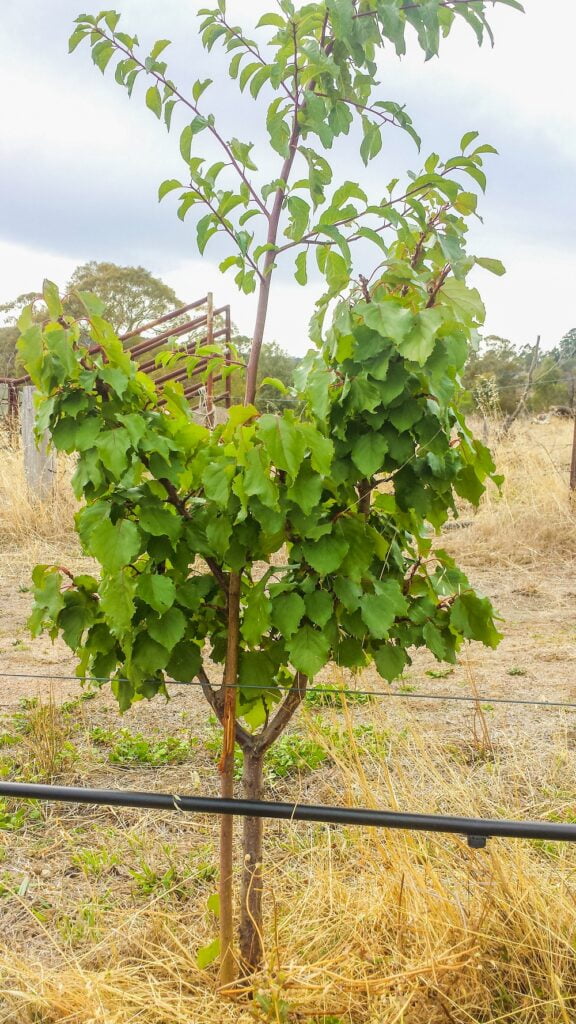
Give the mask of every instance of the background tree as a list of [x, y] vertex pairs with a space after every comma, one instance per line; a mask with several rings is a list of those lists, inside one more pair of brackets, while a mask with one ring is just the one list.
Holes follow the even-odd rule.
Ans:
[[[255, 98], [268, 95], [264, 114], [270, 145], [280, 163], [272, 178], [259, 176], [253, 144], [229, 135], [202, 106], [209, 79], [182, 90], [169, 78], [162, 39], [141, 59], [136, 37], [119, 30], [117, 12], [79, 17], [70, 48], [88, 39], [94, 61], [103, 72], [116, 56], [115, 78], [131, 93], [140, 74], [149, 77], [145, 103], [170, 128], [176, 106], [188, 119], [179, 135], [186, 180], [163, 182], [159, 193], [180, 192], [179, 216], [201, 207], [196, 234], [200, 252], [217, 232], [228, 238], [232, 251], [221, 265], [245, 292], [259, 289], [244, 405], [233, 407], [228, 423], [210, 432], [195, 423], [177, 385], [168, 391], [167, 413], [159, 412], [153, 387], [123, 352], [97, 301], [85, 296], [93, 338], [102, 345], [106, 358], [79, 352], [79, 327], [48, 282], [44, 294], [51, 318], [41, 330], [28, 310], [21, 319], [23, 357], [44, 397], [38, 427], [50, 427], [56, 447], [80, 453], [74, 488], [85, 503], [76, 520], [83, 547], [101, 563], [102, 575], [64, 581], [59, 568], [37, 567], [32, 628], [60, 634], [80, 656], [80, 672], [111, 678], [121, 706], [166, 690], [166, 680], [197, 681], [222, 724], [221, 793], [232, 795], [234, 741], [244, 752], [244, 795], [261, 798], [263, 757], [299, 708], [309, 680], [331, 661], [356, 671], [372, 661], [389, 681], [409, 663], [411, 646], [426, 646], [440, 659], [453, 660], [464, 638], [498, 643], [490, 603], [477, 596], [445, 551], [432, 551], [430, 532], [455, 512], [457, 494], [477, 503], [494, 468], [489, 452], [470, 435], [457, 404], [469, 340], [484, 318], [481, 300], [464, 280], [475, 262], [501, 274], [502, 264], [466, 254], [467, 219], [476, 211], [477, 197], [462, 182], [484, 187], [483, 156], [492, 147], [476, 145], [477, 132], [466, 133], [459, 154], [443, 163], [436, 154], [374, 201], [354, 180], [333, 185], [328, 150], [358, 122], [362, 135], [360, 154], [365, 163], [377, 157], [388, 124], [417, 135], [403, 107], [375, 97], [378, 51], [390, 44], [402, 55], [409, 29], [429, 58], [459, 17], [472, 26], [480, 42], [488, 29], [483, 0], [441, 0], [403, 6], [383, 0], [327, 0], [299, 6], [283, 0], [259, 21], [260, 44], [228, 21], [224, 0], [202, 13], [201, 38], [209, 51], [219, 41], [230, 56], [230, 76]], [[310, 331], [316, 347], [297, 368], [298, 409], [260, 415], [254, 403], [272, 279], [279, 259], [296, 256], [296, 280], [305, 285], [310, 253], [327, 283]], [[243, 969], [255, 970], [262, 961], [262, 825], [260, 819], [244, 819], [240, 947]], [[234, 968], [231, 929], [232, 833], [229, 819], [221, 831], [221, 979], [230, 982]], [[354, 267], [351, 244], [361, 238], [372, 247], [374, 266]], [[203, 156], [193, 152], [203, 134]]]
[[491, 335], [482, 340], [480, 346], [470, 354], [463, 377], [463, 383], [470, 393], [470, 408], [482, 407], [487, 395], [492, 402], [494, 414], [508, 416], [516, 409], [525, 389], [532, 369], [531, 381], [525, 404], [528, 411], [535, 413], [557, 406], [567, 406], [574, 409], [576, 385], [576, 332], [570, 332], [552, 349], [547, 352], [539, 352], [536, 366], [532, 367], [534, 348], [532, 344], [517, 346], [507, 339]]
[[[175, 292], [160, 279], [141, 267], [123, 267], [110, 262], [91, 261], [77, 267], [65, 287], [67, 305], [73, 315], [82, 316], [83, 308], [77, 293], [84, 291], [97, 293], [105, 304], [105, 315], [118, 333], [131, 331], [182, 305]], [[47, 317], [48, 311], [40, 293], [30, 291], [0, 305], [0, 314], [4, 319], [6, 326], [0, 328], [0, 375], [10, 376], [20, 372], [21, 366], [16, 348], [18, 333], [16, 322], [21, 311], [31, 303], [35, 303], [34, 314], [40, 322]]]
[[66, 287], [70, 300], [70, 309], [79, 316], [82, 312], [79, 301], [75, 296], [80, 290], [96, 293], [104, 303], [104, 315], [112, 324], [118, 334], [130, 332], [183, 305], [172, 288], [141, 266], [135, 267], [118, 266], [113, 263], [92, 261], [75, 269]]
[[[295, 371], [301, 360], [287, 352], [275, 341], [269, 342], [265, 341], [262, 346], [259, 361], [255, 405], [261, 411], [272, 411], [287, 407], [295, 408], [295, 399], [288, 391], [294, 387], [294, 377]], [[233, 338], [240, 360], [248, 362], [251, 348], [251, 339], [239, 335]], [[243, 401], [245, 382], [243, 374], [236, 374], [232, 379], [232, 393], [234, 402]], [[277, 383], [262, 383], [268, 379]]]

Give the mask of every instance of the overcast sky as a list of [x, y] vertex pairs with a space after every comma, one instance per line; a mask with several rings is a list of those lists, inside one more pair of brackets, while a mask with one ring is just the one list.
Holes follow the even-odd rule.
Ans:
[[[2, 109], [0, 144], [0, 303], [39, 286], [45, 275], [63, 285], [76, 265], [91, 259], [144, 265], [172, 285], [183, 300], [190, 301], [212, 288], [218, 303], [230, 301], [239, 329], [250, 334], [255, 302], [238, 294], [231, 277], [219, 275], [215, 254], [200, 261], [195, 253], [193, 221], [179, 222], [169, 196], [160, 206], [156, 199], [159, 181], [182, 174], [177, 133], [169, 136], [144, 105], [141, 87], [130, 100], [108, 71], [105, 77], [93, 66], [86, 45], [67, 56], [67, 38], [82, 0], [2, 0], [0, 31], [0, 101]], [[489, 188], [479, 207], [484, 220], [474, 228], [471, 248], [478, 255], [500, 258], [507, 265], [507, 277], [496, 278], [484, 272], [474, 278], [487, 304], [487, 330], [527, 344], [539, 333], [547, 347], [576, 325], [576, 111], [573, 56], [576, 21], [575, 0], [526, 0], [526, 16], [498, 7], [489, 15], [496, 34], [496, 48], [479, 47], [463, 24], [443, 45], [440, 58], [426, 63], [416, 45], [401, 63], [388, 51], [382, 65], [380, 97], [405, 103], [423, 139], [422, 156], [393, 128], [385, 136], [382, 152], [366, 174], [354, 161], [353, 144], [334, 151], [334, 180], [356, 176], [377, 196], [391, 177], [400, 175], [434, 149], [445, 158], [456, 153], [463, 132], [476, 128], [501, 154], [488, 159]], [[116, 0], [124, 31], [137, 32], [144, 47], [158, 38], [173, 38], [174, 46], [166, 52], [172, 77], [186, 90], [195, 78], [216, 77], [225, 71], [221, 56], [202, 52], [196, 37], [196, 0]], [[304, 290], [291, 281], [288, 266], [277, 279], [267, 336], [297, 354], [307, 349], [306, 330], [315, 299], [314, 286]], [[255, 117], [256, 106], [237, 105], [232, 85], [206, 94], [225, 135], [257, 142], [264, 139]], [[229, 6], [238, 21], [247, 8], [252, 18], [273, 6], [272, 0], [231, 1]]]

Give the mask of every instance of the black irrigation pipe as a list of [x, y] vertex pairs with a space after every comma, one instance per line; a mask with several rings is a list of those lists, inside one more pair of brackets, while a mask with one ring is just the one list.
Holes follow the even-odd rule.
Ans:
[[[306, 694], [332, 695], [345, 697], [364, 696], [370, 698], [389, 698], [460, 702], [478, 704], [495, 704], [555, 708], [576, 710], [576, 702], [551, 701], [520, 698], [505, 698], [486, 695], [476, 695], [433, 694], [420, 692], [410, 692], [346, 689], [334, 687], [317, 686], [319, 687], [307, 687]], [[102, 677], [34, 674], [30, 673], [8, 673], [0, 672], [0, 678], [85, 682], [94, 682], [100, 684], [112, 682], [108, 677]], [[225, 688], [244, 690], [254, 689], [262, 691], [262, 685], [246, 683], [247, 684], [223, 684]], [[165, 685], [172, 686], [201, 688], [202, 684], [197, 680], [186, 683], [168, 680]], [[279, 684], [273, 688], [286, 693], [292, 688], [288, 685]], [[118, 682], [129, 681], [118, 677]], [[12, 705], [0, 705], [7, 707]]]
[[490, 837], [576, 842], [576, 825], [570, 824], [442, 816], [329, 806], [187, 796], [151, 792], [93, 789], [89, 788], [10, 782], [0, 782], [0, 796], [24, 799], [184, 812], [201, 814], [252, 817], [413, 831], [455, 834], [466, 837], [471, 848], [483, 848]]

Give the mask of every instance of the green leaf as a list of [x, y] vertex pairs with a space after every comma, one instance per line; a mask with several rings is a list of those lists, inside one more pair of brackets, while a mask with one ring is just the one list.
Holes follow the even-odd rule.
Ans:
[[502, 276], [506, 273], [506, 269], [504, 265], [500, 260], [488, 258], [481, 258], [477, 257], [475, 261], [477, 265], [485, 269], [498, 276]]
[[105, 311], [105, 303], [97, 296], [91, 292], [87, 291], [78, 291], [77, 294], [80, 300], [90, 316], [102, 316]]
[[398, 344], [402, 342], [412, 327], [414, 320], [413, 315], [409, 309], [394, 301], [390, 300], [377, 303], [373, 302], [367, 305], [363, 313], [365, 324], [379, 333], [383, 338], [390, 339]]
[[178, 188], [183, 188], [182, 183], [176, 179], [167, 179], [160, 184], [158, 191], [158, 195], [159, 201], [163, 199], [169, 192], [174, 190]]
[[461, 152], [464, 153], [465, 151], [475, 139], [479, 137], [479, 131], [469, 131], [464, 134], [461, 140], [460, 147], [461, 145]]
[[54, 445], [58, 450], [70, 453], [75, 451], [81, 453], [92, 448], [99, 435], [100, 427], [99, 417], [90, 416], [78, 422], [74, 419], [63, 419], [55, 426], [52, 432], [52, 440]]
[[136, 524], [128, 520], [122, 520], [114, 524], [105, 518], [90, 534], [90, 552], [103, 566], [108, 571], [113, 573], [132, 562], [139, 552], [141, 545], [141, 536]]
[[166, 672], [168, 676], [178, 682], [189, 683], [196, 678], [201, 666], [201, 651], [197, 644], [187, 640], [179, 643], [174, 649], [166, 666]]
[[306, 625], [299, 629], [291, 639], [288, 645], [288, 652], [291, 664], [298, 670], [302, 672], [311, 680], [329, 660], [330, 645], [328, 639], [324, 633]]
[[162, 99], [157, 85], [150, 86], [146, 93], [146, 106], [155, 113], [158, 118], [161, 118], [162, 108]]
[[136, 585], [136, 591], [139, 597], [154, 609], [161, 614], [165, 613], [174, 603], [176, 592], [175, 584], [171, 578], [164, 575], [150, 574], [146, 573], [139, 576]]
[[471, 592], [458, 597], [452, 606], [450, 616], [450, 624], [453, 630], [468, 639], [481, 641], [485, 645], [493, 648], [497, 647], [503, 636], [495, 629], [493, 618], [493, 611], [490, 601], [486, 598], [481, 598]]
[[274, 626], [278, 629], [282, 636], [288, 639], [296, 632], [306, 611], [306, 607], [301, 595], [294, 593], [282, 594], [275, 598], [272, 603], [271, 619]]
[[404, 615], [407, 611], [407, 604], [399, 584], [395, 581], [389, 581], [375, 584], [375, 593], [366, 595], [361, 600], [362, 617], [371, 635], [377, 639], [386, 639], [397, 615]]
[[157, 506], [152, 505], [141, 507], [139, 517], [139, 524], [146, 533], [159, 537], [164, 536], [168, 537], [172, 541], [176, 541], [180, 536], [182, 532], [182, 521], [178, 515], [171, 512], [168, 509]]
[[281, 17], [281, 15], [274, 13], [267, 13], [262, 16], [258, 22], [256, 27], [258, 28], [266, 26], [270, 26], [278, 28], [284, 28], [286, 24], [285, 19]]
[[170, 44], [171, 46], [171, 41], [167, 39], [161, 39], [155, 42], [150, 52], [150, 56], [154, 61]]
[[43, 298], [48, 310], [51, 319], [56, 320], [63, 315], [63, 307], [60, 298], [57, 286], [46, 278], [43, 283]]
[[134, 578], [123, 571], [105, 579], [99, 587], [100, 605], [108, 621], [110, 630], [117, 635], [122, 634], [129, 630], [135, 610], [134, 600], [135, 584]]
[[444, 284], [439, 294], [448, 304], [455, 318], [462, 321], [466, 326], [473, 327], [480, 326], [485, 320], [485, 309], [477, 290], [466, 286], [464, 282], [451, 277]]
[[186, 630], [187, 621], [182, 611], [172, 606], [165, 614], [148, 622], [148, 633], [155, 640], [171, 651], [183, 637]]
[[382, 469], [384, 458], [388, 451], [388, 442], [382, 435], [375, 432], [371, 432], [360, 437], [355, 441], [351, 451], [352, 459], [359, 471], [367, 477], [370, 477]]
[[261, 639], [263, 634], [267, 632], [270, 622], [271, 602], [261, 587], [257, 586], [244, 595], [244, 608], [241, 627], [241, 634], [246, 643], [251, 646], [255, 646]]
[[297, 255], [295, 263], [295, 272], [294, 276], [297, 283], [303, 286], [307, 284], [308, 280], [307, 267], [307, 250], [303, 250]]
[[276, 467], [289, 473], [294, 481], [305, 454], [305, 440], [297, 424], [289, 418], [289, 413], [275, 415], [269, 414], [262, 416], [257, 425], [258, 434], [262, 439], [267, 452], [272, 462]]
[[317, 590], [306, 596], [305, 604], [307, 616], [318, 626], [323, 627], [332, 618], [333, 612], [333, 601], [329, 591]]
[[104, 466], [117, 478], [123, 474], [128, 465], [128, 451], [131, 446], [131, 441], [127, 430], [123, 428], [117, 428], [112, 430], [101, 433], [98, 438], [98, 452]]
[[203, 478], [204, 489], [207, 497], [218, 505], [223, 508], [227, 505], [230, 491], [231, 482], [234, 472], [234, 467], [230, 462], [226, 461], [212, 462], [204, 469]]
[[318, 505], [321, 499], [323, 487], [323, 482], [322, 477], [312, 471], [307, 462], [303, 463], [296, 479], [286, 492], [288, 499], [298, 505], [305, 515], [309, 515]]
[[196, 964], [199, 970], [204, 970], [209, 966], [216, 961], [220, 954], [220, 939], [215, 939], [209, 944], [199, 949], [196, 958]]
[[302, 551], [305, 559], [321, 576], [325, 576], [336, 571], [342, 563], [349, 549], [348, 543], [341, 537], [327, 535], [314, 542], [306, 542], [302, 544]]
[[272, 508], [278, 508], [278, 491], [271, 477], [271, 465], [266, 461], [263, 450], [251, 449], [246, 457], [246, 468], [243, 482], [245, 494], [249, 497], [254, 496], [258, 497], [265, 506]]
[[170, 657], [170, 652], [160, 643], [152, 638], [146, 633], [139, 633], [135, 640], [132, 652], [132, 663], [144, 673], [152, 675], [166, 667]]
[[408, 359], [421, 365], [425, 363], [433, 351], [437, 332], [443, 321], [442, 313], [437, 309], [432, 308], [423, 310], [416, 316], [414, 325], [410, 333], [399, 345], [399, 352]]
[[408, 656], [402, 648], [387, 642], [374, 651], [374, 660], [378, 671], [381, 677], [390, 682], [401, 675], [408, 661]]

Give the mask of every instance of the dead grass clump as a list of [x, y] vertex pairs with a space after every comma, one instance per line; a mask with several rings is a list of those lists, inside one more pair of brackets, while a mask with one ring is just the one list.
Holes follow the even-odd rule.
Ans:
[[[195, 951], [213, 937], [215, 921], [206, 911], [206, 891], [192, 892], [185, 904], [170, 903], [165, 894], [137, 910], [118, 910], [116, 923], [87, 947], [60, 943], [48, 920], [31, 919], [24, 927], [32, 947], [43, 946], [43, 954], [24, 954], [7, 934], [0, 950], [0, 1000], [13, 1024], [96, 1024], [212, 1024], [257, 1021], [267, 1024], [457, 1024], [513, 1022], [517, 1024], [570, 1024], [576, 1005], [576, 903], [574, 896], [575, 849], [570, 846], [491, 840], [484, 851], [469, 850], [463, 837], [279, 823], [268, 825], [266, 968], [253, 984], [252, 1000], [237, 995], [226, 999], [217, 992], [214, 970], [199, 971]], [[494, 760], [479, 761], [473, 770], [447, 758], [444, 748], [410, 728], [365, 746], [350, 722], [336, 733], [336, 717], [331, 729], [310, 721], [312, 735], [325, 741], [335, 767], [323, 775], [321, 798], [341, 803], [472, 815], [557, 818], [565, 812], [542, 787], [543, 780], [555, 776], [559, 757], [566, 779], [575, 768], [575, 752], [557, 747], [536, 766], [528, 743]]]
[[573, 559], [576, 555], [576, 506], [569, 491], [569, 472], [573, 424], [560, 421], [546, 425], [519, 423], [511, 435], [492, 446], [498, 472], [506, 476], [501, 495], [491, 485], [482, 501], [481, 506], [470, 527], [450, 533], [450, 548], [469, 564], [535, 564], [544, 559]]
[[56, 483], [53, 497], [46, 501], [38, 500], [30, 494], [26, 483], [22, 450], [18, 441], [5, 434], [0, 434], [0, 548], [26, 548], [39, 542], [66, 544], [68, 536], [72, 537], [74, 527], [73, 516], [78, 507], [70, 485], [70, 479], [73, 469], [70, 459], [59, 457]]

